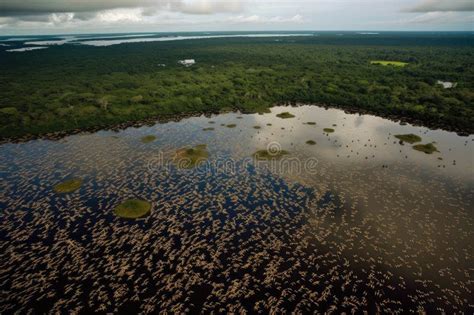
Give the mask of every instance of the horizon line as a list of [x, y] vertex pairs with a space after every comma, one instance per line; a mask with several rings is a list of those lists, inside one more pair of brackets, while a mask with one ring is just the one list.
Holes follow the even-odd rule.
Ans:
[[469, 30], [308, 30], [294, 29], [292, 30], [221, 30], [205, 31], [207, 30], [199, 31], [141, 31], [119, 32], [99, 32], [67, 33], [33, 34], [35, 33], [23, 34], [0, 34], [0, 37], [19, 36], [24, 36], [28, 37], [35, 36], [69, 36], [92, 35], [105, 35], [128, 34], [165, 34], [188, 33], [272, 33], [285, 32], [283, 33], [292, 32], [320, 32], [325, 33], [332, 32], [355, 33], [365, 32], [376, 33], [470, 33], [474, 36], [474, 32]]

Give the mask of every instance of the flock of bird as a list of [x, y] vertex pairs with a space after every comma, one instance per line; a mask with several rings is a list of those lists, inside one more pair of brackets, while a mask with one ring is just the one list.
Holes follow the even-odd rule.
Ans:
[[[218, 128], [213, 132], [201, 131], [208, 124], [202, 119], [123, 131], [113, 135], [107, 132], [74, 136], [56, 142], [39, 140], [24, 144], [6, 144], [0, 147], [1, 182], [0, 199], [0, 313], [158, 313], [336, 313], [449, 313], [472, 314], [474, 310], [473, 288], [474, 221], [472, 204], [473, 190], [472, 182], [440, 173], [431, 173], [420, 167], [407, 167], [404, 157], [389, 167], [371, 167], [363, 162], [341, 163], [337, 158], [320, 160], [317, 173], [279, 173], [247, 166], [241, 159], [268, 141], [264, 129], [282, 130], [276, 123], [246, 132], [238, 129], [247, 121], [244, 116], [234, 129]], [[150, 162], [160, 150], [166, 158], [179, 147], [207, 143], [211, 158], [220, 154], [236, 160], [233, 173], [220, 172], [211, 174], [197, 170], [149, 169]], [[148, 217], [133, 221], [116, 218], [113, 213], [114, 206], [129, 198], [139, 198], [152, 202], [152, 212]], [[84, 186], [72, 194], [56, 194], [52, 188], [55, 183], [71, 176], [82, 177]], [[313, 150], [317, 151], [324, 141], [341, 150], [360, 150], [368, 141], [339, 142], [321, 133]], [[139, 141], [144, 132], [157, 134], [156, 143], [144, 144]], [[305, 160], [308, 150], [292, 150], [293, 155]], [[385, 150], [383, 144], [370, 150]], [[251, 144], [249, 133], [258, 144]]]

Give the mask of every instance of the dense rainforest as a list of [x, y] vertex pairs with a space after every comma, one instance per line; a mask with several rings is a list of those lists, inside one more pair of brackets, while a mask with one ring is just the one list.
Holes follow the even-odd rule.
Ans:
[[[314, 103], [415, 120], [426, 125], [470, 133], [474, 132], [474, 36], [465, 33], [435, 34], [424, 33], [412, 34], [383, 33], [378, 35], [343, 34], [326, 34], [308, 37], [262, 38], [229, 38], [125, 44], [105, 47], [78, 45], [51, 46], [47, 49], [21, 53], [6, 52], [6, 47], [0, 47], [0, 138], [12, 137], [109, 125], [148, 118], [198, 112], [218, 112], [230, 108], [247, 112], [263, 111], [274, 104], [289, 103]], [[182, 59], [196, 59], [196, 65], [186, 68], [177, 62]], [[405, 63], [400, 66], [377, 64], [372, 61], [397, 61]], [[438, 80], [457, 83], [449, 90], [438, 84]]]

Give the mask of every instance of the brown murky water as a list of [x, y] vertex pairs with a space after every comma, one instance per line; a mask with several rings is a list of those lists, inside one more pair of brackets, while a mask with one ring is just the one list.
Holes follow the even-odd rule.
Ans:
[[[176, 123], [158, 124], [154, 126], [71, 136], [56, 142], [42, 140], [0, 146], [0, 228], [1, 244], [0, 273], [1, 293], [0, 312], [24, 311], [127, 312], [228, 312], [315, 311], [448, 312], [473, 313], [473, 247], [474, 137], [460, 137], [453, 133], [400, 124], [372, 116], [349, 115], [339, 110], [326, 110], [312, 105], [294, 108], [275, 106], [270, 114], [258, 115], [225, 114], [213, 117], [195, 117]], [[179, 170], [170, 162], [177, 149], [206, 143], [209, 154], [208, 164], [189, 170]], [[114, 207], [130, 197], [152, 202], [152, 215], [140, 220], [128, 221], [113, 216]], [[423, 144], [434, 142], [439, 152], [430, 155], [414, 150], [410, 144], [401, 144], [393, 135], [411, 133], [421, 136]], [[289, 152], [280, 162], [257, 162], [251, 158], [254, 152], [268, 148]], [[52, 186], [69, 178], [83, 178], [83, 186], [75, 193], [57, 195]], [[281, 119], [275, 115], [288, 110], [295, 118]], [[144, 143], [140, 140], [147, 135], [157, 136], [155, 141]], [[335, 133], [325, 134], [324, 128], [333, 128]]]

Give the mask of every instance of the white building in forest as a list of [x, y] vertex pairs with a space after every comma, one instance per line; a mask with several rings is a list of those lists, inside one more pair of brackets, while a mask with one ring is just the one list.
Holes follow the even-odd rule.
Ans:
[[184, 60], [180, 60], [178, 63], [187, 67], [194, 65], [197, 62], [193, 59], [186, 59]]

